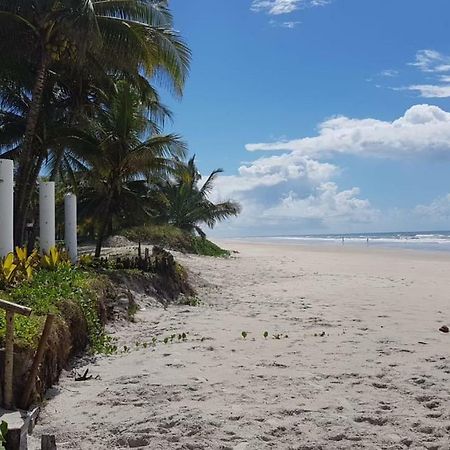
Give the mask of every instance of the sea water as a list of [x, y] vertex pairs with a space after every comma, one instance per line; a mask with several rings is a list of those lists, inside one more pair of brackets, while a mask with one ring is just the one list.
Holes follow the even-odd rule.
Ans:
[[263, 240], [269, 240], [286, 243], [309, 244], [368, 246], [388, 248], [399, 248], [429, 251], [443, 251], [450, 252], [450, 231], [437, 231], [427, 232], [421, 231], [419, 232], [392, 232], [370, 233], [330, 234], [324, 234], [265, 236]]

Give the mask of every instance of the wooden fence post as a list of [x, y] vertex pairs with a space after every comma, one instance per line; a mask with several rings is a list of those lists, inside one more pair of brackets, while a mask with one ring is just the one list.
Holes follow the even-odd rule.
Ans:
[[14, 315], [15, 313], [27, 316], [31, 315], [31, 309], [4, 300], [0, 300], [0, 308], [6, 310], [6, 325], [5, 348], [4, 382], [4, 396], [3, 401], [5, 409], [11, 409], [13, 405], [13, 370], [14, 348]]
[[51, 331], [51, 327], [55, 316], [52, 314], [47, 314], [46, 321], [44, 327], [32, 365], [24, 391], [21, 400], [21, 405], [25, 410], [28, 406], [29, 399], [38, 371], [40, 365], [46, 348], [47, 342], [49, 336]]

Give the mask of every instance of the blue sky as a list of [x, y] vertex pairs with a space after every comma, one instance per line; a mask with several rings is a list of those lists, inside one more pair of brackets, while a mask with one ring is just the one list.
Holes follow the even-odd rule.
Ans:
[[203, 174], [219, 166], [225, 169], [214, 193], [216, 199], [234, 198], [243, 204], [243, 212], [240, 217], [218, 227], [216, 233], [224, 235], [300, 234], [305, 233], [450, 229], [450, 1], [444, 0], [171, 0], [176, 25], [192, 49], [193, 59], [191, 73], [182, 102], [166, 99], [175, 114], [174, 129], [186, 138]]

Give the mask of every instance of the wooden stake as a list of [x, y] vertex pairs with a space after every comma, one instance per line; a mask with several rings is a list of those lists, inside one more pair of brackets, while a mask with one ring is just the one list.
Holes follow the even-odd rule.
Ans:
[[32, 365], [24, 391], [21, 400], [21, 404], [22, 408], [26, 409], [29, 405], [28, 404], [31, 392], [34, 386], [38, 371], [40, 365], [46, 348], [47, 341], [51, 331], [51, 327], [55, 316], [52, 314], [47, 314], [46, 321], [44, 327]]
[[56, 443], [55, 435], [42, 435], [41, 438], [41, 450], [57, 450]]
[[6, 313], [6, 326], [5, 349], [5, 356], [4, 379], [4, 405], [6, 409], [11, 409], [13, 401], [13, 374], [14, 342], [14, 312], [7, 310]]
[[26, 307], [9, 302], [4, 300], [0, 300], [0, 308], [6, 310], [6, 325], [5, 348], [4, 382], [4, 390], [3, 392], [4, 396], [3, 400], [5, 409], [11, 409], [13, 405], [13, 372], [14, 350], [14, 315], [15, 313], [27, 316], [31, 315], [31, 309]]

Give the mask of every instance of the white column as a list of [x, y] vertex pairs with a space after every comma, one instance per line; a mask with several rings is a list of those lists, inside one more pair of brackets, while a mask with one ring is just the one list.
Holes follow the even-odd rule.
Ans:
[[76, 195], [70, 193], [65, 195], [65, 248], [69, 255], [70, 259], [73, 264], [77, 264], [77, 200]]
[[13, 215], [13, 160], [0, 159], [0, 258], [4, 257], [14, 249], [13, 236], [13, 226], [14, 222]]
[[49, 253], [50, 249], [55, 246], [55, 182], [40, 182], [39, 184], [39, 196], [40, 226], [40, 247], [42, 253]]

